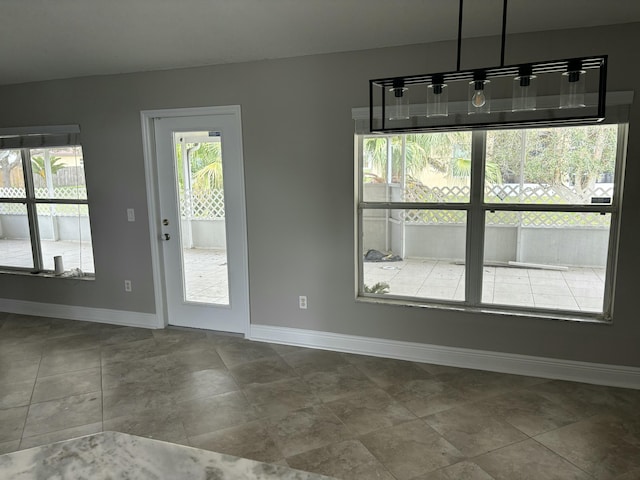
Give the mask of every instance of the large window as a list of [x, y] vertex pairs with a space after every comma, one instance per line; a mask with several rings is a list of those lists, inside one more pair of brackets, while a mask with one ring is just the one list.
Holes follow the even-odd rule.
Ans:
[[7, 271], [51, 272], [55, 270], [55, 257], [62, 257], [57, 262], [61, 275], [78, 276], [94, 272], [93, 257], [82, 152], [77, 133], [72, 130], [66, 131], [8, 134], [0, 131], [0, 269]]
[[526, 313], [570, 318], [610, 319], [620, 193], [620, 182], [626, 134], [626, 125], [598, 125], [592, 126], [370, 136], [358, 135], [358, 297], [383, 301]]

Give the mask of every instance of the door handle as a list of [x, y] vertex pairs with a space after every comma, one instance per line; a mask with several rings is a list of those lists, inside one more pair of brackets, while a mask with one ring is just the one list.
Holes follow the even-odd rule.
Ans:
[[170, 234], [166, 233], [164, 233], [163, 236], [164, 238], [162, 239], [166, 241], [170, 240]]

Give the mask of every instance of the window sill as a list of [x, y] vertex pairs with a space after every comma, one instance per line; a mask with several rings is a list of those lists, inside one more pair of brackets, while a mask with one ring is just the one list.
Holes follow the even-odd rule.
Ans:
[[475, 306], [466, 305], [463, 303], [454, 303], [420, 302], [413, 299], [390, 298], [382, 295], [357, 295], [355, 301], [365, 303], [392, 305], [409, 307], [473, 313], [499, 315], [507, 317], [543, 319], [558, 321], [565, 321], [609, 325], [613, 323], [611, 319], [606, 318], [604, 314], [600, 313], [590, 313], [543, 310], [534, 310], [523, 308], [504, 306], [491, 306], [487, 305]]
[[83, 276], [57, 275], [52, 272], [48, 271], [43, 272], [35, 273], [28, 271], [16, 270], [4, 269], [0, 269], [0, 275], [14, 275], [30, 277], [49, 278], [68, 280], [89, 281], [95, 281], [95, 274], [91, 273], [85, 273]]

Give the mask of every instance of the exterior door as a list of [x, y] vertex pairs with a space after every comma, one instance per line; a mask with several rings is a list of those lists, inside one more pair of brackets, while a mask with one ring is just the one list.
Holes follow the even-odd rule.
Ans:
[[169, 325], [174, 325], [247, 334], [249, 325], [247, 251], [240, 107], [222, 107], [212, 109], [214, 113], [189, 116], [165, 116], [154, 119], [158, 203], [161, 222], [159, 226], [166, 306]]

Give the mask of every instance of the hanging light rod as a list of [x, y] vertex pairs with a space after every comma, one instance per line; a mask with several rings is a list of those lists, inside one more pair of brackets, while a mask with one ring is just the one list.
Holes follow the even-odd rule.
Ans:
[[[508, 0], [503, 0], [500, 66], [461, 71], [461, 56], [463, 13], [463, 0], [459, 0], [457, 58], [455, 71], [369, 80], [370, 132], [426, 131], [499, 128], [528, 125], [572, 124], [603, 121], [605, 108], [607, 60], [606, 55], [537, 62], [504, 66]], [[498, 97], [492, 101], [492, 92]]]

